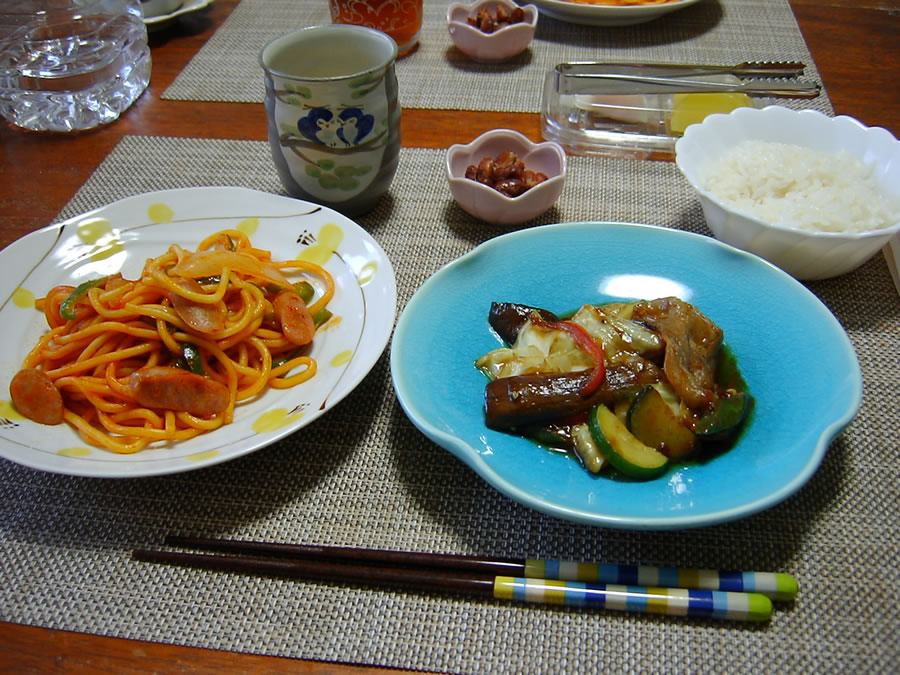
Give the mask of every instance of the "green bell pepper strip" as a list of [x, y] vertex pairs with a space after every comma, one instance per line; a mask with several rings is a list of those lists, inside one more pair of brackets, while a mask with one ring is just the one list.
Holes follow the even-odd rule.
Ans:
[[80, 299], [91, 289], [103, 283], [109, 277], [103, 277], [86, 281], [78, 285], [66, 298], [61, 304], [59, 308], [59, 313], [62, 318], [67, 320], [71, 320], [77, 317], [75, 306]]
[[314, 297], [315, 289], [308, 281], [302, 280], [304, 281], [299, 281], [293, 284], [294, 289], [307, 306]]
[[330, 319], [334, 315], [327, 308], [323, 308], [314, 315], [312, 317], [314, 325], [318, 328], [320, 326]]
[[213, 275], [206, 277], [201, 277], [194, 280], [202, 286], [205, 285], [219, 284], [221, 280], [221, 275]]
[[197, 347], [191, 343], [184, 342], [186, 343], [181, 343], [183, 358], [187, 367], [186, 369], [195, 374], [204, 375], [203, 360]]

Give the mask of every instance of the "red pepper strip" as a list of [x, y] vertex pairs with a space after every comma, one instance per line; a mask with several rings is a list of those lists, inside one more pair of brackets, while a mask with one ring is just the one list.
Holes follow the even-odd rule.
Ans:
[[533, 313], [530, 319], [534, 324], [539, 325], [547, 329], [563, 330], [569, 334], [580, 349], [588, 354], [593, 360], [595, 365], [591, 376], [580, 389], [580, 395], [588, 396], [597, 390], [603, 383], [606, 377], [604, 353], [602, 349], [586, 331], [578, 324], [568, 321], [549, 322], [539, 318]]

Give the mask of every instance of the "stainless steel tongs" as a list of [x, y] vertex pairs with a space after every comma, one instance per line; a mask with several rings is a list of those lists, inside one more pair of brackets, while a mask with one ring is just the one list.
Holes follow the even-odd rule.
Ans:
[[588, 74], [598, 72], [653, 76], [689, 76], [715, 74], [729, 74], [739, 77], [796, 77], [803, 74], [806, 65], [800, 62], [768, 61], [754, 61], [731, 65], [709, 65], [658, 63], [605, 62], [575, 62], [559, 64], [558, 68], [571, 75]]
[[804, 65], [800, 63], [744, 63], [733, 66], [697, 66], [682, 64], [645, 64], [582, 62], [557, 64], [553, 72], [554, 86], [558, 94], [595, 95], [608, 95], [736, 92], [759, 96], [799, 98], [815, 98], [821, 91], [819, 84], [753, 79], [743, 81], [742, 77], [758, 78], [764, 73], [766, 78], [795, 77], [803, 72]]

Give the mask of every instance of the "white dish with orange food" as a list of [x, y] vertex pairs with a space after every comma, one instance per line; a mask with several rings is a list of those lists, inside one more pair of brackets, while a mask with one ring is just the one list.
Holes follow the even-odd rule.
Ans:
[[679, 0], [642, 2], [638, 0], [632, 0], [632, 4], [623, 4], [624, 0], [604, 2], [600, 0], [582, 0], [577, 2], [573, 0], [532, 0], [542, 13], [551, 18], [571, 23], [602, 26], [621, 26], [639, 24], [654, 20], [667, 14], [695, 4], [701, 0]]
[[[3, 352], [0, 362], [0, 457], [37, 469], [64, 474], [103, 477], [131, 477], [176, 473], [219, 463], [256, 451], [302, 428], [329, 410], [348, 394], [370, 370], [388, 342], [396, 309], [396, 287], [392, 267], [383, 250], [371, 236], [346, 217], [316, 204], [241, 188], [212, 187], [182, 189], [137, 195], [37, 231], [17, 241], [0, 252], [0, 279], [8, 293], [0, 306], [0, 319], [8, 329], [0, 336]], [[25, 418], [9, 399], [9, 383], [48, 327], [44, 314], [35, 309], [35, 301], [59, 285], [78, 286], [88, 280], [119, 274], [126, 279], [139, 279], [147, 260], [163, 255], [173, 244], [192, 250], [206, 237], [226, 229], [246, 234], [255, 249], [272, 252], [272, 260], [302, 260], [321, 266], [334, 281], [334, 293], [327, 305], [332, 317], [319, 327], [305, 355], [317, 363], [313, 377], [289, 388], [266, 387], [260, 394], [238, 402], [228, 424], [185, 440], [155, 442], [134, 454], [120, 454], [88, 443], [68, 422], [47, 426]]]
[[185, 0], [181, 2], [173, 2], [169, 0], [160, 0], [149, 3], [150, 9], [144, 8], [144, 22], [149, 32], [161, 29], [171, 24], [179, 17], [205, 8], [212, 4], [213, 0]]

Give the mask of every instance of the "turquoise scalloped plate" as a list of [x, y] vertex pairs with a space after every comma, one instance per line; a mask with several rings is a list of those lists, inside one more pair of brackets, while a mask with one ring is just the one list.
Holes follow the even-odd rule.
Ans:
[[[804, 286], [768, 262], [705, 236], [646, 225], [614, 223], [574, 223], [531, 228], [494, 238], [438, 271], [419, 289], [401, 313], [391, 346], [391, 367], [396, 394], [407, 416], [422, 433], [466, 463], [475, 473], [506, 496], [540, 512], [563, 519], [610, 528], [661, 530], [708, 526], [749, 516], [781, 502], [805, 484], [818, 468], [830, 443], [853, 419], [861, 403], [862, 379], [857, 357], [844, 330], [827, 308]], [[735, 447], [705, 462], [675, 466], [662, 478], [646, 482], [625, 482], [587, 473], [576, 460], [546, 450], [525, 439], [486, 428], [483, 421], [484, 376], [472, 366], [476, 358], [500, 344], [486, 321], [491, 301], [519, 302], [563, 312], [583, 304], [656, 297], [675, 295], [697, 306], [721, 327], [756, 400], [754, 413]]]

